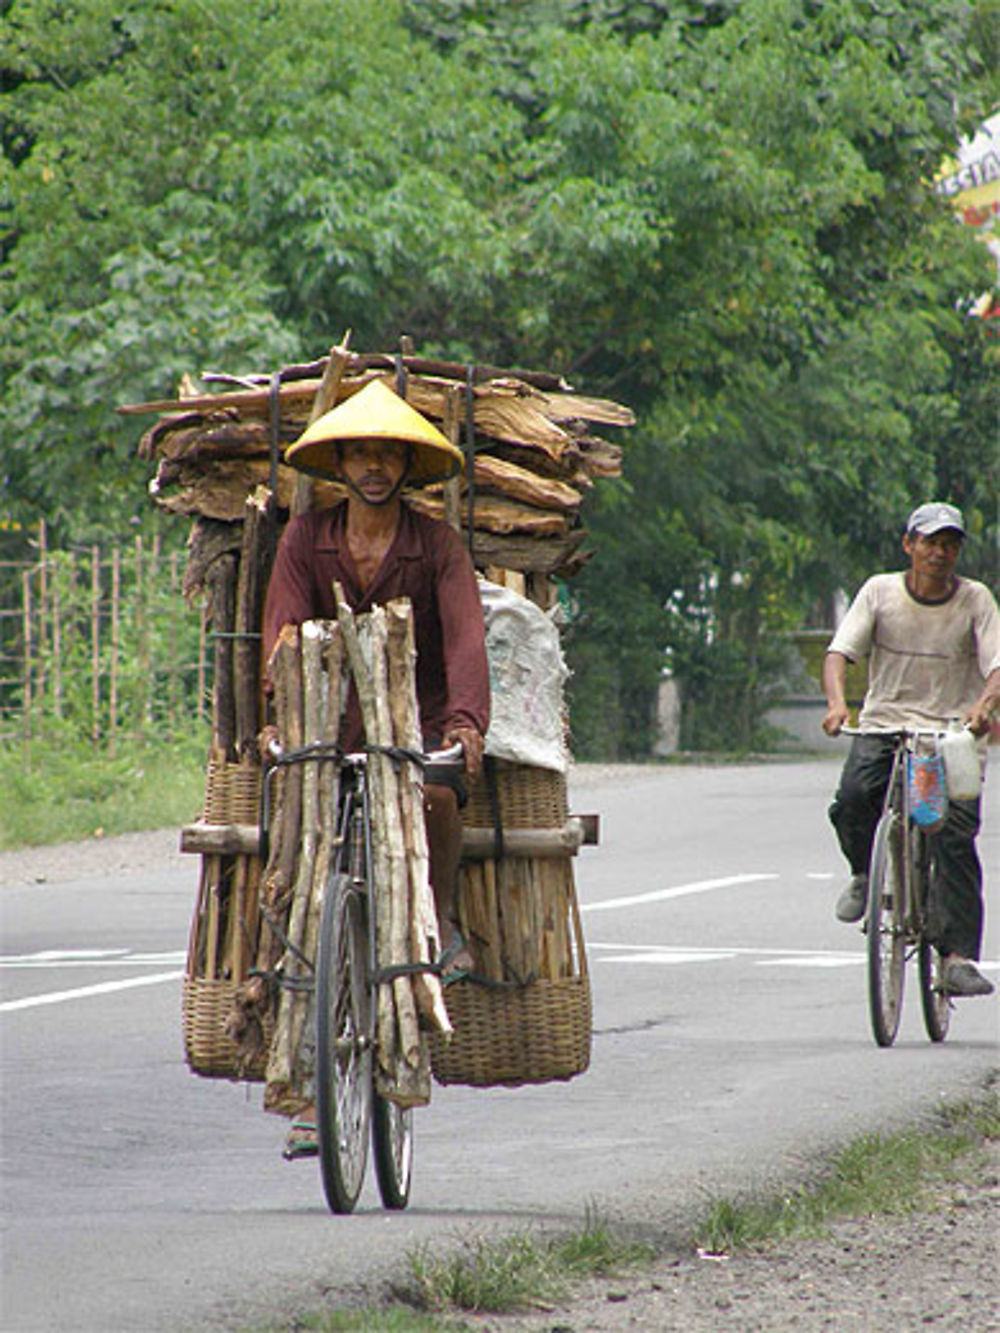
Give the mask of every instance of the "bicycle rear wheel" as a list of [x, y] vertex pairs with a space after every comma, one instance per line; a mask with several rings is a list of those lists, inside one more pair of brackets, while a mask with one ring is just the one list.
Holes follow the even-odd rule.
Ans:
[[411, 1109], [402, 1109], [376, 1092], [374, 1096], [373, 1119], [374, 1157], [378, 1187], [384, 1207], [395, 1210], [405, 1208], [409, 1199], [413, 1160], [413, 1114]]
[[372, 1079], [371, 1007], [367, 971], [368, 946], [365, 905], [349, 876], [336, 871], [330, 875], [323, 907], [316, 978], [317, 1024], [316, 1075], [318, 1133], [323, 1186], [329, 1207], [336, 1213], [351, 1213], [360, 1194], [366, 1169], [371, 1115]]
[[899, 1027], [904, 983], [906, 950], [902, 831], [901, 819], [897, 811], [889, 810], [882, 815], [876, 830], [872, 851], [866, 924], [867, 936], [869, 1009], [873, 1034], [878, 1045], [885, 1048], [892, 1045]]
[[931, 860], [925, 836], [914, 827], [911, 831], [911, 854], [913, 869], [914, 896], [919, 910], [919, 922], [918, 971], [922, 1011], [926, 1033], [932, 1042], [939, 1043], [945, 1039], [949, 1027], [951, 1004], [942, 984], [943, 962], [939, 951], [926, 936], [927, 924], [927, 905], [931, 868]]

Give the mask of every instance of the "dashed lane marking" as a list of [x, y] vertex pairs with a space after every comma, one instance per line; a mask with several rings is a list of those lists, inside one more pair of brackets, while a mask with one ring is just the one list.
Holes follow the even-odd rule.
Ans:
[[174, 971], [118, 981], [96, 984], [91, 986], [27, 997], [17, 1000], [0, 1003], [0, 1013], [26, 1009], [122, 991], [137, 987], [158, 984], [179, 979], [183, 976], [183, 971]]
[[184, 962], [186, 956], [183, 951], [151, 952], [132, 952], [126, 949], [68, 949], [64, 950], [47, 950], [29, 954], [0, 955], [0, 969], [17, 969], [32, 968], [53, 969], [69, 967], [94, 966], [108, 967], [144, 965], [167, 966]]
[[580, 905], [580, 912], [587, 913], [619, 909], [625, 907], [667, 900], [714, 890], [738, 886], [751, 883], [774, 880], [780, 877], [777, 873], [750, 873], [689, 883], [636, 895], [623, 896]]
[[852, 951], [819, 951], [741, 947], [709, 948], [702, 949], [678, 946], [627, 945], [587, 941], [587, 951], [598, 955], [597, 961], [632, 964], [639, 963], [654, 965], [677, 965], [716, 961], [732, 961], [741, 957], [749, 959], [759, 966], [786, 966], [810, 968], [829, 968], [862, 965], [865, 961], [865, 953]]

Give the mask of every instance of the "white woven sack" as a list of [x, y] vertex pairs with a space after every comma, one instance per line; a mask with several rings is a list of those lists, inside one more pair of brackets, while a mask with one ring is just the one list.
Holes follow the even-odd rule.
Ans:
[[491, 688], [491, 723], [486, 739], [486, 753], [499, 758], [565, 773], [568, 762], [565, 734], [563, 687], [569, 673], [563, 659], [558, 630], [548, 615], [527, 598], [481, 578], [478, 582], [484, 613]]

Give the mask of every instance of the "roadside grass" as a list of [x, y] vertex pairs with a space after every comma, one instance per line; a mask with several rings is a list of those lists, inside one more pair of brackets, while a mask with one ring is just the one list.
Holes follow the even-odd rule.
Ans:
[[779, 1239], [822, 1234], [835, 1220], [874, 1214], [895, 1215], [924, 1210], [934, 1205], [935, 1196], [942, 1186], [974, 1172], [982, 1157], [983, 1142], [1000, 1138], [1000, 1096], [994, 1088], [982, 1099], [949, 1105], [940, 1110], [933, 1127], [865, 1135], [850, 1143], [830, 1161], [816, 1181], [789, 1192], [744, 1199], [722, 1198], [713, 1201], [694, 1235], [696, 1249], [713, 1254], [727, 1254]]
[[[1000, 1092], [996, 1084], [971, 1100], [944, 1105], [928, 1127], [865, 1135], [848, 1144], [825, 1164], [812, 1183], [790, 1191], [713, 1201], [688, 1238], [691, 1248], [705, 1254], [729, 1254], [784, 1239], [805, 1239], [824, 1234], [835, 1221], [874, 1214], [894, 1215], [933, 1208], [947, 1186], [977, 1178], [983, 1169], [986, 1142], [1000, 1140]], [[280, 1328], [328, 1333], [473, 1333], [463, 1316], [504, 1315], [532, 1309], [554, 1310], [572, 1300], [573, 1290], [583, 1279], [640, 1275], [660, 1257], [655, 1247], [620, 1236], [592, 1211], [579, 1230], [550, 1235], [526, 1229], [500, 1238], [468, 1236], [456, 1250], [436, 1255], [427, 1245], [408, 1252], [406, 1273], [391, 1284], [389, 1298], [381, 1305], [363, 1309], [317, 1312], [288, 1324], [267, 1326], [272, 1333]]]
[[146, 742], [120, 740], [115, 757], [78, 739], [40, 741], [0, 750], [0, 851], [179, 825], [194, 819], [203, 802], [206, 741], [202, 736]]
[[573, 1281], [589, 1276], [613, 1276], [647, 1263], [655, 1257], [652, 1247], [622, 1238], [594, 1213], [588, 1213], [583, 1228], [565, 1233], [549, 1235], [525, 1229], [495, 1240], [472, 1236], [456, 1252], [437, 1257], [425, 1246], [409, 1254], [409, 1277], [395, 1286], [396, 1298], [420, 1311], [435, 1312], [464, 1311], [506, 1313], [540, 1304], [549, 1305], [564, 1299]]

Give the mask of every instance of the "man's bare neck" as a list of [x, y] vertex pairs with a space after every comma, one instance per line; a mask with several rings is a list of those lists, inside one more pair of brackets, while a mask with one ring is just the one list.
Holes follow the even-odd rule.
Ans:
[[387, 504], [378, 506], [368, 504], [353, 494], [349, 494], [347, 501], [347, 516], [346, 525], [348, 536], [359, 541], [380, 543], [395, 535], [399, 522], [401, 503], [397, 496]]
[[911, 569], [907, 571], [905, 576], [907, 587], [912, 596], [920, 601], [931, 602], [942, 602], [948, 600], [954, 591], [957, 584], [957, 578], [952, 574], [941, 577], [921, 576]]

